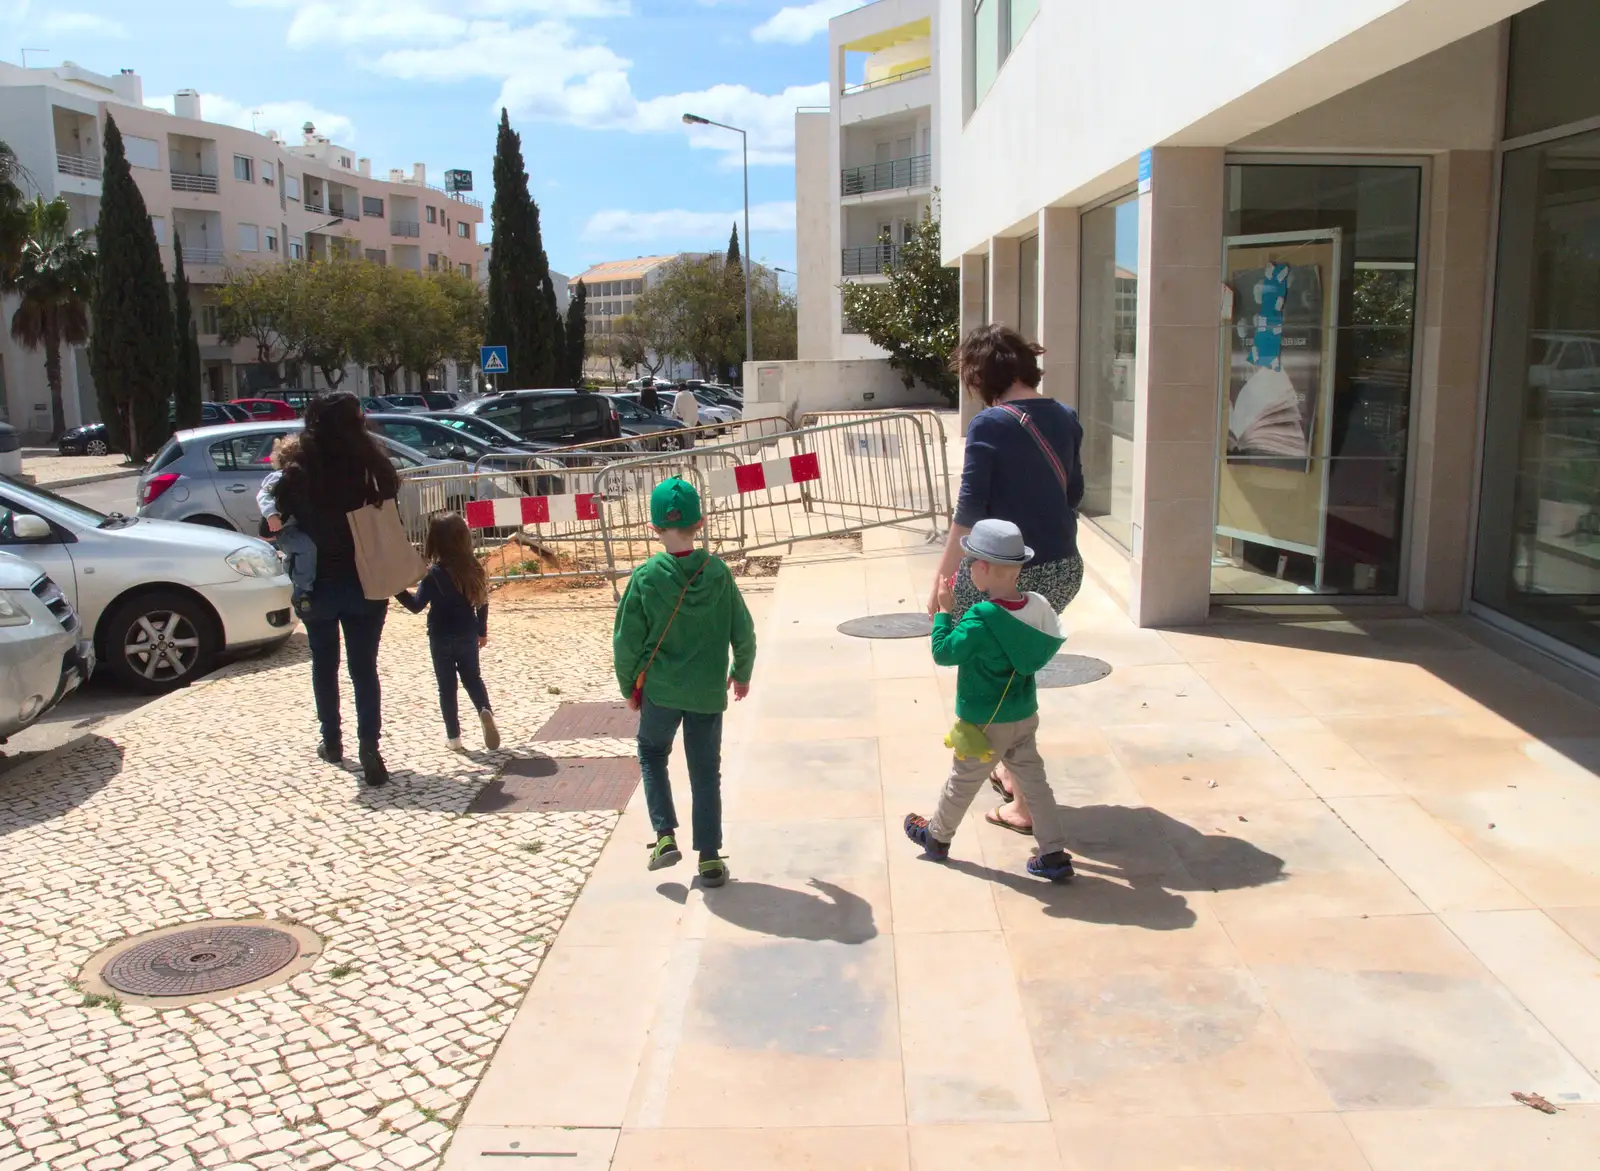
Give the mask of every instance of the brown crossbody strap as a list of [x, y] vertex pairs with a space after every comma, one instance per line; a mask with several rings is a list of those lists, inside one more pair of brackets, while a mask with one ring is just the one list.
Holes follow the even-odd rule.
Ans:
[[638, 675], [635, 685], [636, 690], [642, 688], [645, 677], [684, 601], [688, 590], [704, 569], [710, 560], [709, 556], [694, 573], [685, 585], [664, 629], [657, 641], [645, 668]]
[[1011, 404], [997, 404], [1000, 409], [1015, 419], [1030, 436], [1051, 467], [1064, 494], [1069, 492], [1068, 476], [1059, 456], [1040, 432], [1027, 412]]

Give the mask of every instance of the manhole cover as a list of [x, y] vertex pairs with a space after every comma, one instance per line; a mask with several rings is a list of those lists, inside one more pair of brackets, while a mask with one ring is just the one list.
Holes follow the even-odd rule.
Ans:
[[300, 944], [293, 934], [270, 927], [225, 925], [178, 932], [137, 943], [115, 955], [104, 967], [101, 978], [118, 991], [138, 996], [183, 997], [207, 994], [231, 989], [266, 978], [292, 962], [299, 955]]
[[556, 712], [534, 735], [534, 740], [568, 740], [594, 738], [608, 738], [631, 739], [637, 735], [638, 714], [630, 710], [623, 700], [579, 703], [562, 703]]
[[1070, 687], [1093, 682], [1106, 677], [1113, 671], [1111, 665], [1093, 657], [1067, 654], [1057, 656], [1035, 675], [1036, 686], [1042, 688]]
[[552, 811], [623, 810], [641, 778], [637, 759], [630, 758], [553, 758], [538, 756], [508, 761], [502, 776], [486, 785], [469, 805], [469, 813]]
[[895, 613], [897, 614], [874, 615], [848, 620], [836, 628], [841, 633], [853, 637], [879, 639], [899, 639], [929, 637], [932, 627], [931, 621], [926, 613]]

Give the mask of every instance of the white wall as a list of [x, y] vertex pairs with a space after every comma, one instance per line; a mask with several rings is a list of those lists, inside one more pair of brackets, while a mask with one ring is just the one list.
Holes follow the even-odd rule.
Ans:
[[[985, 246], [989, 237], [1007, 234], [1045, 205], [1078, 206], [1134, 180], [1138, 153], [1153, 145], [1228, 146], [1532, 6], [1533, 0], [1284, 0], [1258, 12], [1221, 0], [1122, 0], [1117, 5], [1045, 3], [983, 100], [967, 119], [964, 31], [970, 18], [969, 0], [939, 0], [938, 53], [951, 66], [938, 72], [944, 251], [947, 262]], [[1481, 109], [1476, 99], [1462, 117], [1474, 121]], [[1405, 119], [1405, 112], [1391, 108], [1386, 115]]]
[[798, 357], [810, 360], [831, 358], [833, 351], [833, 302], [839, 298], [833, 275], [831, 219], [836, 219], [838, 182], [831, 171], [829, 143], [830, 117], [826, 111], [796, 113], [796, 242], [798, 318]]
[[751, 419], [788, 415], [795, 417], [812, 411], [864, 409], [889, 409], [946, 405], [937, 394], [920, 385], [907, 390], [898, 373], [890, 367], [886, 359], [866, 360], [757, 362], [744, 364], [745, 417]]

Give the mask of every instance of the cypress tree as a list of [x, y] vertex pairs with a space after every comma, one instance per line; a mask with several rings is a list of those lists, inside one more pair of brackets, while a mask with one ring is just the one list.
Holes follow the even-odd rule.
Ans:
[[732, 226], [729, 244], [726, 254], [726, 266], [731, 269], [742, 269], [742, 264], [737, 223]]
[[552, 304], [547, 305], [543, 286], [548, 283], [548, 263], [540, 238], [538, 210], [530, 195], [519, 135], [510, 128], [507, 110], [502, 109], [493, 172], [495, 192], [491, 213], [493, 247], [489, 266], [487, 343], [508, 346], [509, 387], [549, 387], [555, 373]]
[[157, 243], [147, 210], [130, 170], [119, 129], [109, 112], [105, 122], [101, 209], [96, 232], [99, 270], [92, 310], [93, 326], [90, 349], [90, 367], [113, 449], [125, 450], [133, 461], [142, 462], [170, 433], [166, 406], [173, 387], [176, 339], [172, 306]]
[[567, 312], [565, 327], [565, 365], [568, 381], [575, 387], [582, 384], [586, 346], [587, 324], [587, 286], [580, 280], [571, 296]]
[[175, 426], [180, 429], [199, 427], [202, 421], [201, 398], [201, 365], [189, 287], [184, 268], [181, 241], [174, 231], [173, 243], [175, 262], [173, 289], [176, 341], [174, 389], [173, 393]]
[[546, 320], [550, 326], [550, 342], [549, 379], [541, 385], [556, 387], [573, 385], [566, 378], [566, 354], [563, 324], [553, 283], [547, 269], [543, 281], [542, 289]]

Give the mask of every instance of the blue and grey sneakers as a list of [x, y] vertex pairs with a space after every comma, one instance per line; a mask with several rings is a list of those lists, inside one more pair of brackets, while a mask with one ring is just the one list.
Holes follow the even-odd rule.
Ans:
[[949, 853], [949, 843], [942, 842], [931, 835], [928, 819], [914, 813], [906, 814], [903, 824], [906, 836], [912, 841], [922, 847], [927, 856], [937, 861], [947, 860]]
[[1030, 875], [1056, 883], [1064, 883], [1073, 878], [1075, 874], [1070, 857], [1065, 851], [1054, 851], [1047, 855], [1030, 857], [1025, 867]]

